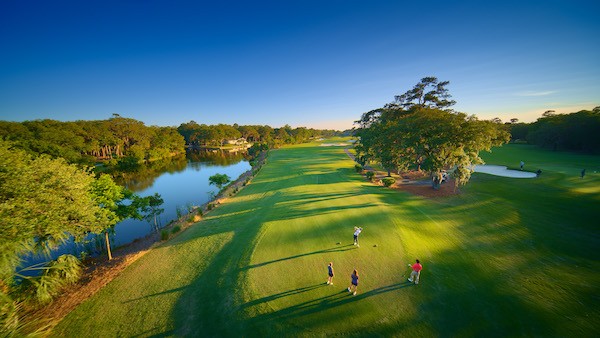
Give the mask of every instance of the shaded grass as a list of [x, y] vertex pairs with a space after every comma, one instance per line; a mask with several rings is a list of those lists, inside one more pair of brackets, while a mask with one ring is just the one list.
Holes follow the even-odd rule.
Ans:
[[[371, 185], [353, 171], [353, 164], [339, 147], [320, 147], [312, 143], [274, 151], [259, 175], [235, 198], [208, 214], [205, 219], [134, 263], [110, 284], [71, 313], [55, 330], [56, 336], [136, 336], [171, 335], [184, 336], [304, 336], [341, 334], [360, 335], [474, 336], [541, 335], [593, 335], [598, 332], [599, 240], [595, 218], [598, 196], [593, 187], [598, 178], [593, 175], [582, 180], [571, 179], [570, 169], [589, 163], [566, 155], [560, 160], [534, 149], [506, 148], [485, 156], [489, 164], [506, 164], [527, 155], [526, 163], [549, 164], [540, 179], [520, 180], [477, 174], [458, 197], [430, 200]], [[406, 265], [419, 257], [424, 265], [421, 285], [415, 286], [405, 282], [409, 272]], [[357, 297], [344, 292], [353, 268], [358, 268], [361, 280]], [[360, 249], [352, 246], [352, 227], [364, 226]], [[334, 286], [325, 286], [327, 262], [334, 261]]]

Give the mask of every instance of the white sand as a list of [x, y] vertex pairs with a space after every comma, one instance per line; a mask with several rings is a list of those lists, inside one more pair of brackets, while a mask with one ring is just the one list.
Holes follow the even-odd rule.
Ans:
[[480, 173], [484, 173], [498, 176], [516, 178], [533, 178], [537, 176], [535, 173], [528, 172], [515, 170], [509, 170], [506, 166], [492, 165], [477, 165], [474, 167], [474, 171]]

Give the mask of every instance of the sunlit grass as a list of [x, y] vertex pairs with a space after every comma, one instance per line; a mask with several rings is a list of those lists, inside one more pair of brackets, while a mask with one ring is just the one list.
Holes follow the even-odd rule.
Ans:
[[[485, 156], [488, 163], [509, 165], [522, 160], [543, 170], [541, 178], [521, 180], [476, 174], [458, 196], [431, 200], [372, 185], [355, 172], [342, 147], [319, 147], [317, 143], [272, 151], [267, 165], [240, 194], [205, 216], [201, 222], [139, 260], [102, 291], [74, 311], [55, 329], [56, 336], [136, 336], [166, 335], [189, 336], [302, 336], [350, 334], [394, 336], [450, 336], [593, 335], [598, 329], [599, 241], [596, 224], [598, 195], [592, 173], [581, 180], [575, 168], [600, 164], [598, 157], [549, 153], [529, 147], [506, 147]], [[421, 285], [407, 284], [408, 266], [417, 257], [424, 263]], [[358, 268], [361, 280], [357, 297], [345, 292], [352, 269]], [[352, 232], [355, 225], [364, 227], [359, 249], [352, 245]], [[334, 261], [334, 286], [326, 286], [326, 265]]]

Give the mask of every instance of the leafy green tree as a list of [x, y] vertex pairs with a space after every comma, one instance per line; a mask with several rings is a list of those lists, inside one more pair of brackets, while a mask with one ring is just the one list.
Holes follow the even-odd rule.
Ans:
[[192, 120], [193, 121], [191, 121], [187, 123], [182, 123], [177, 129], [178, 133], [183, 136], [186, 144], [193, 145], [194, 140], [192, 139], [192, 135], [194, 135], [196, 131], [197, 132], [200, 127], [200, 125], [196, 122]]
[[274, 132], [274, 131], [272, 127], [265, 125], [263, 126], [257, 126], [256, 128], [260, 136], [260, 142], [267, 143], [271, 148], [273, 144]]
[[164, 208], [159, 208], [164, 202], [160, 194], [156, 193], [154, 195], [148, 196], [143, 198], [144, 202], [143, 201], [144, 206], [142, 210], [145, 214], [144, 219], [149, 222], [153, 222], [154, 229], [158, 234], [159, 228], [158, 217], [164, 212]]
[[240, 138], [241, 137], [241, 133], [235, 128], [234, 127], [229, 125], [220, 124], [216, 126], [216, 127], [219, 132], [218, 133], [220, 138], [219, 141], [222, 147], [226, 141], [231, 140], [236, 140]]
[[140, 220], [144, 218], [143, 213], [148, 204], [146, 200], [140, 197], [129, 190], [116, 184], [108, 174], [102, 174], [91, 184], [91, 192], [96, 203], [101, 209], [98, 213], [98, 217], [106, 221], [100, 230], [92, 231], [95, 233], [104, 233], [108, 259], [112, 260], [112, 255], [110, 243], [110, 234], [114, 233], [114, 229], [117, 223], [130, 218]]
[[365, 113], [357, 123], [361, 126], [356, 131], [359, 141], [356, 148], [359, 160], [378, 160], [388, 171], [388, 177], [393, 169], [405, 170], [411, 166], [428, 171], [431, 175], [434, 189], [438, 188], [442, 180], [443, 170], [450, 170], [454, 172], [456, 186], [466, 184], [470, 177], [472, 164], [483, 163], [478, 154], [482, 150], [489, 150], [491, 146], [499, 145], [508, 142], [510, 136], [503, 125], [489, 121], [479, 121], [476, 117], [452, 111], [449, 107], [455, 103], [445, 87], [449, 81], [439, 82], [436, 77], [423, 78], [412, 90], [396, 97], [395, 101], [382, 108]]
[[529, 125], [527, 137], [528, 142], [539, 146], [556, 150], [560, 150], [581, 151], [591, 153], [600, 153], [600, 108], [596, 107], [592, 111], [588, 110], [584, 110], [569, 114], [557, 114], [545, 112], [536, 122]]
[[216, 174], [209, 177], [209, 183], [210, 185], [214, 185], [216, 186], [221, 190], [223, 186], [230, 182], [231, 180], [229, 176], [225, 174]]
[[43, 120], [27, 121], [21, 123], [0, 121], [0, 135], [3, 139], [12, 141], [20, 148], [34, 154], [47, 154], [54, 158], [61, 157], [72, 163], [92, 164], [99, 160], [110, 160], [114, 157], [121, 158], [125, 156], [135, 158], [139, 161], [168, 157], [184, 152], [184, 144], [177, 130], [171, 127], [146, 127], [142, 122], [114, 115], [110, 120], [63, 122], [47, 119]]
[[520, 140], [522, 141], [526, 141], [528, 133], [529, 133], [530, 124], [524, 123], [515, 123], [510, 125], [509, 127], [511, 135], [511, 140], [514, 141]]
[[449, 81], [444, 81], [440, 82], [436, 77], [425, 77], [410, 90], [403, 94], [395, 96], [395, 101], [385, 106], [388, 108], [402, 108], [407, 109], [415, 107], [427, 107], [450, 111], [449, 107], [455, 104], [457, 102], [450, 99], [451, 95], [446, 87], [449, 83]]
[[242, 136], [243, 137], [245, 138], [247, 142], [257, 142], [260, 138], [259, 132], [257, 130], [254, 126], [239, 126], [238, 129]]
[[0, 140], [0, 253], [0, 266], [9, 268], [0, 270], [6, 272], [21, 261], [17, 258], [23, 253], [33, 251], [48, 252], [73, 236], [81, 239], [86, 233], [98, 231], [108, 221], [97, 216], [102, 213], [89, 192], [90, 187], [95, 178], [90, 172], [68, 164], [62, 159], [52, 159], [46, 156], [33, 157], [20, 150], [12, 149], [10, 144]]
[[[28, 294], [39, 302], [45, 302], [62, 286], [78, 277], [80, 269], [77, 259], [71, 256], [61, 256], [56, 261], [18, 269], [22, 262], [22, 257], [28, 254], [46, 254], [73, 237], [77, 240], [92, 232], [99, 232], [109, 221], [89, 190], [95, 178], [89, 171], [68, 163], [63, 159], [52, 159], [48, 156], [34, 157], [20, 149], [15, 149], [10, 143], [0, 140], [0, 326], [13, 332], [19, 328], [18, 301], [15, 297], [22, 298]], [[24, 273], [28, 270], [43, 271], [41, 275], [31, 277]]]

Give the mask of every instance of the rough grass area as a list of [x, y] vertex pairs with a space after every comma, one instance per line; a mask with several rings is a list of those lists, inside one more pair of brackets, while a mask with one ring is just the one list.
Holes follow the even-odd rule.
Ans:
[[[66, 317], [52, 332], [57, 336], [306, 336], [342, 334], [416, 336], [593, 336], [600, 332], [599, 288], [600, 282], [599, 236], [596, 210], [600, 202], [599, 175], [588, 169], [589, 175], [580, 180], [577, 168], [599, 166], [600, 158], [544, 152], [533, 148], [505, 147], [486, 155], [487, 163], [515, 165], [521, 160], [544, 170], [540, 179], [521, 180], [477, 174], [458, 196], [431, 199], [374, 185], [355, 172], [354, 165], [341, 147], [320, 147], [317, 143], [271, 151], [270, 159], [250, 185], [179, 236], [154, 249], [127, 268], [116, 279]], [[407, 283], [408, 265], [417, 257], [423, 262], [422, 282], [417, 286]], [[359, 271], [360, 283], [356, 297], [345, 292], [353, 268]], [[363, 226], [359, 248], [352, 245], [353, 226]], [[327, 263], [334, 262], [334, 286], [327, 286]]]

